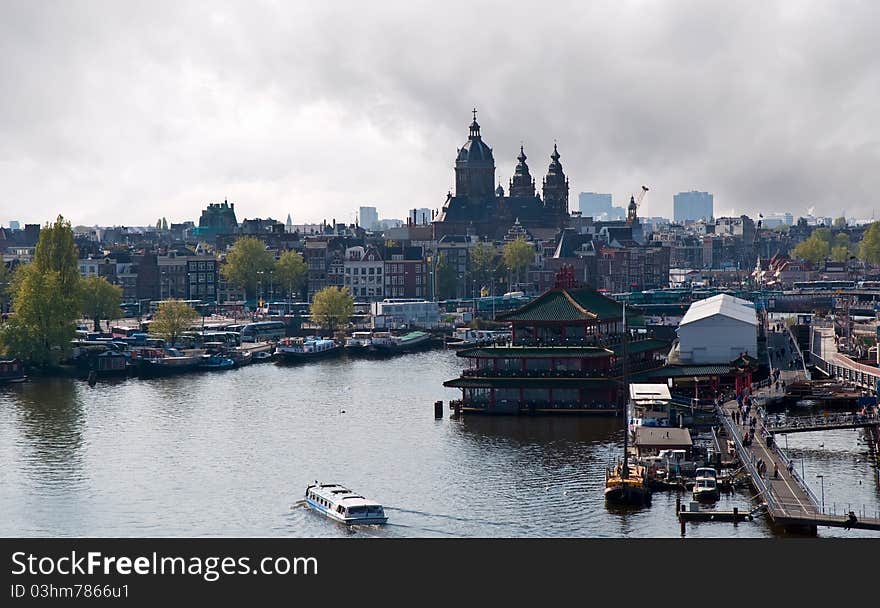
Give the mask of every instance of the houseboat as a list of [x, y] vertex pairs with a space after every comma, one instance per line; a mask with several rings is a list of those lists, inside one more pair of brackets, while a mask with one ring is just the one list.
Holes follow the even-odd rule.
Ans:
[[372, 342], [372, 333], [368, 331], [358, 331], [353, 333], [346, 341], [345, 346], [346, 353], [350, 355], [367, 355]]
[[23, 382], [27, 379], [22, 362], [18, 358], [10, 360], [0, 360], [0, 384], [18, 383]]
[[369, 349], [373, 354], [392, 354], [412, 352], [431, 347], [431, 335], [422, 331], [413, 331], [398, 337], [386, 332], [379, 332], [373, 335]]
[[201, 356], [198, 365], [198, 369], [209, 370], [220, 370], [231, 369], [236, 367], [235, 361], [230, 357], [219, 353], [210, 354], [206, 353]]
[[280, 341], [277, 345], [275, 351], [276, 361], [284, 363], [288, 363], [333, 357], [339, 355], [342, 350], [336, 342], [331, 339], [311, 338], [302, 339], [294, 338], [287, 338]]
[[137, 371], [140, 376], [157, 376], [183, 373], [197, 369], [201, 360], [201, 355], [186, 355], [174, 348], [160, 349], [147, 349], [137, 350], [137, 357], [132, 359], [137, 362]]
[[350, 525], [357, 524], [365, 525], [372, 524], [383, 524], [387, 522], [387, 517], [381, 504], [367, 499], [349, 489], [337, 484], [321, 484], [317, 482], [306, 487], [305, 496], [308, 505], [320, 513], [338, 522]]
[[[510, 325], [511, 344], [503, 346], [486, 346], [459, 350], [456, 355], [468, 359], [469, 365], [459, 378], [445, 382], [444, 386], [462, 389], [462, 398], [450, 404], [464, 413], [503, 414], [573, 414], [620, 415], [625, 401], [624, 386], [622, 382], [623, 362], [624, 309], [629, 327], [639, 327], [642, 314], [634, 308], [626, 307], [590, 288], [576, 287], [571, 268], [565, 267], [557, 276], [556, 286], [518, 309], [497, 316], [497, 320], [506, 322]], [[635, 328], [629, 341], [626, 356], [630, 372], [659, 368], [670, 345]]]

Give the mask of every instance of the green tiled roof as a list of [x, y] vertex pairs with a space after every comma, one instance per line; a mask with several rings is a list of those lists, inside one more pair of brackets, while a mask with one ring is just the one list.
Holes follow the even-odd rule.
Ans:
[[606, 357], [612, 354], [609, 350], [597, 347], [489, 347], [458, 350], [457, 356], [471, 358], [516, 358], [520, 357], [537, 358], [574, 358], [597, 357]]
[[500, 388], [568, 388], [593, 387], [616, 384], [614, 380], [602, 377], [590, 378], [497, 378], [462, 377], [444, 382], [442, 386], [453, 388], [489, 388], [493, 387]]
[[[590, 288], [553, 288], [532, 301], [513, 311], [496, 315], [497, 320], [504, 321], [564, 321], [613, 320], [621, 318], [622, 304], [615, 301]], [[627, 320], [635, 325], [641, 318], [640, 311], [627, 307]]]

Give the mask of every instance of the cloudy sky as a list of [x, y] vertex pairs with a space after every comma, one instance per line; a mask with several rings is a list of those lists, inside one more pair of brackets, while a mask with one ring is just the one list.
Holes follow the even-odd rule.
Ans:
[[452, 184], [455, 150], [466, 140], [471, 108], [476, 106], [485, 141], [494, 148], [498, 178], [507, 187], [521, 140], [539, 183], [555, 138], [571, 183], [573, 210], [579, 191], [613, 192], [617, 204], [644, 185], [651, 187], [641, 214], [671, 216], [673, 193], [694, 188], [715, 193], [716, 214], [785, 211], [871, 218], [880, 188], [878, 125], [880, 2], [663, 1], [441, 2], [246, 1], [242, 2], [0, 1], [0, 221], [44, 222], [60, 213], [79, 224], [147, 225], [163, 215], [170, 221], [196, 220], [208, 201], [235, 201], [238, 218], [293, 216], [294, 222], [352, 221], [359, 205], [377, 205], [381, 217], [402, 217], [413, 207], [439, 208]]

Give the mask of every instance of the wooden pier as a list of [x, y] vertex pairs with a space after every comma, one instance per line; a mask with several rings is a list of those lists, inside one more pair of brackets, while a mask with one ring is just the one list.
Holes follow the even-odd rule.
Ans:
[[875, 427], [880, 425], [880, 418], [875, 414], [858, 414], [848, 413], [846, 414], [828, 414], [820, 416], [802, 416], [790, 418], [778, 422], [772, 419], [765, 420], [764, 430], [777, 434], [787, 434], [813, 431]]

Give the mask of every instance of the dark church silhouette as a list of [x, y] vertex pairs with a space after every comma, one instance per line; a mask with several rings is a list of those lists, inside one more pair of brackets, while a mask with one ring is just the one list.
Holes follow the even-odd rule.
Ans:
[[473, 235], [495, 240], [500, 239], [517, 220], [525, 229], [561, 229], [568, 219], [569, 182], [559, 161], [560, 156], [555, 143], [547, 173], [542, 182], [542, 196], [536, 193], [535, 181], [526, 162], [527, 157], [522, 146], [507, 196], [499, 182], [495, 189], [495, 163], [492, 149], [482, 140], [474, 108], [468, 139], [458, 151], [455, 163], [455, 193], [449, 193], [442, 209], [434, 221], [434, 238], [439, 241], [445, 235]]

